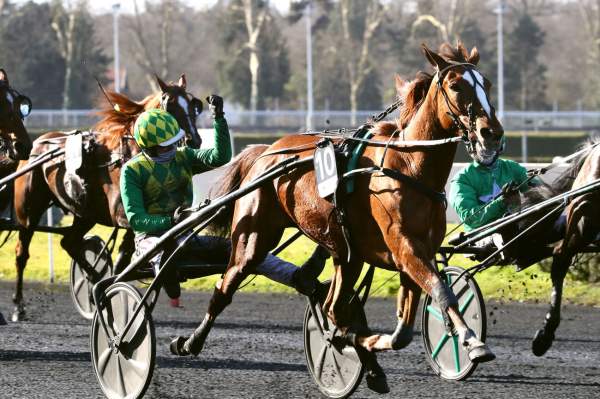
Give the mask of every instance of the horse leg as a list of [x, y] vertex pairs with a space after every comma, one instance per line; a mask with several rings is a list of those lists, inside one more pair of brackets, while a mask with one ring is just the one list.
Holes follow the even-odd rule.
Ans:
[[[483, 343], [467, 325], [458, 309], [458, 301], [451, 289], [441, 278], [431, 263], [425, 246], [420, 241], [404, 237], [395, 250], [394, 257], [397, 261], [400, 268], [417, 284], [431, 296], [440, 307], [443, 315], [448, 317], [447, 323], [457, 331], [460, 341], [467, 352], [470, 359], [474, 362], [483, 362], [492, 360], [496, 357], [491, 350]], [[407, 265], [403, 269], [401, 265]]]
[[29, 258], [29, 246], [34, 232], [33, 228], [28, 227], [21, 230], [19, 230], [17, 243], [15, 251], [16, 257], [16, 281], [15, 292], [13, 295], [13, 302], [15, 306], [14, 311], [11, 318], [13, 322], [17, 322], [23, 320], [26, 314], [25, 305], [23, 299], [23, 274]]
[[574, 202], [567, 217], [567, 227], [563, 241], [555, 250], [551, 270], [552, 290], [550, 308], [545, 317], [544, 326], [537, 331], [532, 342], [532, 352], [537, 356], [543, 356], [551, 346], [555, 336], [554, 334], [560, 323], [560, 311], [564, 279], [571, 264], [573, 255], [577, 252], [578, 248], [583, 248], [595, 239], [598, 229], [598, 216], [593, 202], [584, 200], [579, 202]]
[[134, 237], [134, 233], [132, 229], [127, 229], [125, 234], [119, 247], [119, 251], [114, 265], [114, 275], [119, 274], [130, 262], [135, 250]]
[[23, 319], [25, 315], [25, 307], [23, 299], [23, 274], [29, 258], [29, 247], [35, 228], [38, 224], [41, 217], [48, 208], [51, 200], [51, 195], [41, 175], [38, 170], [34, 170], [27, 175], [19, 177], [15, 180], [14, 195], [14, 202], [13, 200], [16, 221], [20, 226], [17, 243], [15, 248], [16, 284], [13, 300], [15, 307], [12, 317], [12, 321], [16, 322]]
[[[266, 258], [270, 250], [276, 246], [282, 236], [285, 225], [278, 225], [277, 220], [284, 220], [281, 213], [270, 198], [262, 194], [264, 190], [259, 190], [255, 194], [244, 198], [246, 200], [237, 203], [234, 218], [233, 230], [231, 238], [232, 248], [228, 267], [222, 279], [217, 283], [208, 307], [207, 312], [200, 325], [189, 338], [179, 337], [172, 341], [170, 348], [173, 354], [183, 356], [191, 354], [197, 356], [201, 351], [208, 335], [218, 315], [231, 303], [233, 295], [245, 278], [256, 269], [259, 264]], [[236, 223], [236, 215], [242, 215]], [[267, 224], [263, 221], [271, 221]]]
[[415, 321], [422, 289], [404, 272], [400, 272], [401, 284], [397, 296], [397, 318], [398, 320], [396, 328], [392, 335], [375, 335], [362, 339], [361, 344], [370, 351], [378, 351], [391, 349], [395, 350], [399, 350], [404, 348], [410, 344], [413, 338], [414, 325]]
[[566, 275], [571, 262], [571, 257], [556, 256], [554, 255], [551, 270], [552, 290], [550, 308], [545, 317], [544, 326], [537, 331], [532, 342], [532, 352], [537, 356], [543, 356], [551, 346], [554, 339], [554, 334], [560, 323], [560, 312], [564, 279]]
[[70, 227], [64, 235], [60, 242], [63, 249], [67, 252], [70, 257], [76, 261], [87, 274], [87, 278], [96, 283], [96, 272], [92, 270], [92, 265], [87, 261], [82, 250], [83, 246], [83, 236], [93, 227], [94, 223], [90, 221], [78, 217], [74, 217], [72, 225]]

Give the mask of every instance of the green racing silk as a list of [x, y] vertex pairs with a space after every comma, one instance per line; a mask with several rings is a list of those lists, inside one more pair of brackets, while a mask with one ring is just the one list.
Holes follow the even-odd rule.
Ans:
[[[474, 162], [467, 166], [455, 175], [451, 181], [450, 188], [450, 203], [457, 213], [460, 219], [464, 224], [467, 231], [480, 227], [502, 216], [508, 210], [501, 197], [493, 199], [498, 195], [505, 184], [512, 182], [519, 184], [527, 179], [527, 170], [516, 162], [510, 160], [498, 159], [492, 168], [487, 167]], [[523, 187], [520, 191], [526, 191], [528, 187]]]
[[133, 230], [137, 233], [155, 233], [165, 231], [172, 226], [171, 216], [176, 208], [180, 206], [191, 206], [193, 198], [192, 176], [212, 169], [225, 164], [232, 158], [230, 136], [226, 120], [218, 117], [214, 122], [215, 138], [215, 147], [208, 149], [192, 149], [188, 147], [178, 148], [174, 159], [166, 163], [156, 163], [142, 151], [124, 165], [121, 172], [120, 186], [122, 201], [127, 218]]

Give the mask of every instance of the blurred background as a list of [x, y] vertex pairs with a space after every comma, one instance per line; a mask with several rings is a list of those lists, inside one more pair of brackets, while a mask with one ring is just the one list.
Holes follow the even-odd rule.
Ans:
[[[236, 150], [251, 142], [268, 142], [284, 134], [311, 128], [335, 128], [356, 126], [395, 100], [394, 74], [410, 80], [418, 70], [429, 68], [418, 47], [424, 42], [436, 50], [441, 42], [462, 40], [469, 49], [476, 45], [481, 55], [480, 71], [493, 82], [492, 96], [508, 132], [508, 156], [522, 161], [545, 161], [567, 153], [585, 138], [600, 128], [600, 2], [593, 0], [276, 0], [228, 0], [96, 1], [60, 0], [42, 1], [0, 0], [0, 66], [6, 70], [13, 86], [33, 99], [34, 111], [26, 123], [33, 134], [52, 129], [88, 128], [97, 120], [93, 110], [105, 105], [95, 79], [138, 100], [158, 89], [153, 74], [174, 82], [185, 72], [189, 91], [200, 98], [215, 92], [225, 97], [227, 117], [236, 136]], [[200, 118], [199, 127], [209, 127], [209, 120]], [[458, 160], [466, 160], [465, 154], [460, 152]]]

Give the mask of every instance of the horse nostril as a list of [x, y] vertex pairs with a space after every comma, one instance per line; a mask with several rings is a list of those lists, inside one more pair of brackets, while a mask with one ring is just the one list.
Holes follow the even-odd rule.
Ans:
[[17, 158], [23, 160], [28, 159], [32, 146], [30, 145], [25, 144], [21, 142], [14, 142], [14, 147], [16, 155]]
[[481, 136], [485, 139], [489, 139], [492, 138], [492, 130], [488, 128], [481, 128], [480, 131]]

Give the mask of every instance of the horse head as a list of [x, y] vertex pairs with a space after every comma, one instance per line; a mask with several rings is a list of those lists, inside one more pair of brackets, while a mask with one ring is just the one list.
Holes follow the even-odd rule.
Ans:
[[176, 83], [167, 84], [156, 75], [156, 79], [161, 90], [161, 107], [175, 117], [179, 125], [186, 132], [186, 144], [193, 148], [199, 148], [201, 144], [201, 140], [196, 127], [196, 120], [202, 111], [203, 107], [202, 102], [191, 94], [186, 91], [186, 80], [184, 73]]
[[10, 87], [6, 72], [0, 68], [0, 149], [11, 161], [24, 160], [28, 158], [32, 148], [32, 142], [23, 123], [24, 118], [28, 116], [31, 111], [32, 105], [31, 100], [14, 89]]
[[432, 80], [430, 90], [436, 90], [435, 97], [437, 104], [437, 117], [444, 130], [455, 132], [463, 137], [469, 151], [481, 164], [492, 164], [503, 150], [504, 140], [503, 136], [504, 130], [489, 99], [491, 84], [476, 68], [479, 61], [479, 53], [475, 46], [469, 54], [460, 42], [455, 48], [446, 43], [441, 46], [439, 54], [431, 50], [426, 45], [422, 45], [422, 50], [426, 58], [435, 69], [435, 75]]

